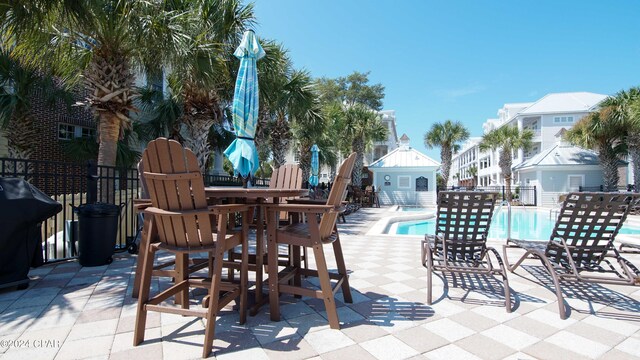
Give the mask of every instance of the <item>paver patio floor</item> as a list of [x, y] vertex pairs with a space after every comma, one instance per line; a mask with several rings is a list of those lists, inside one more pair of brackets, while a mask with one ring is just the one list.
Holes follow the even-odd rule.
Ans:
[[[282, 321], [270, 322], [267, 305], [244, 325], [238, 325], [238, 312], [226, 308], [217, 321], [213, 356], [222, 359], [396, 359], [417, 358], [440, 359], [574, 359], [591, 358], [614, 359], [640, 359], [640, 288], [608, 285], [569, 285], [564, 289], [571, 309], [567, 320], [559, 320], [555, 294], [547, 287], [550, 282], [539, 262], [528, 262], [509, 277], [515, 310], [510, 315], [504, 310], [502, 281], [483, 277], [446, 275], [448, 287], [444, 287], [441, 279], [434, 279], [434, 305], [426, 305], [426, 271], [420, 264], [420, 237], [364, 235], [372, 224], [387, 213], [388, 208], [360, 210], [348, 216], [346, 224], [339, 224], [354, 300], [353, 304], [345, 304], [338, 293], [339, 316], [342, 324], [341, 331], [328, 328], [322, 301], [281, 296]], [[181, 359], [200, 358], [204, 332], [203, 320], [175, 315], [150, 313], [147, 324], [146, 340], [141, 346], [132, 347], [136, 302], [131, 297], [135, 256], [120, 253], [109, 266], [83, 268], [75, 261], [33, 269], [30, 274], [33, 280], [26, 291], [0, 290], [0, 357], [8, 359]], [[153, 279], [154, 290], [167, 287], [167, 280]], [[640, 255], [627, 255], [628, 260], [640, 265]], [[501, 242], [491, 241], [501, 251]]]

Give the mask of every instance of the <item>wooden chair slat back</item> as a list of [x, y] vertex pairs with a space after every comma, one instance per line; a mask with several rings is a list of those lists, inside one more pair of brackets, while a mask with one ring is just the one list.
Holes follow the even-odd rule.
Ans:
[[[344, 160], [339, 169], [333, 185], [329, 194], [326, 205], [330, 205], [337, 209], [337, 208], [341, 206], [347, 195], [347, 186], [351, 180], [351, 176], [355, 162], [356, 156], [355, 152], [350, 154], [348, 158]], [[328, 238], [333, 232], [337, 218], [338, 212], [335, 211], [330, 213], [324, 214], [320, 222], [320, 235], [322, 239]]]
[[212, 245], [214, 243], [212, 223], [213, 217], [207, 211], [207, 203], [204, 188], [204, 183], [197, 159], [191, 150], [183, 148], [177, 141], [159, 138], [149, 143], [143, 154], [143, 165], [145, 178], [153, 207], [172, 212], [181, 212], [197, 210], [202, 210], [202, 212], [193, 212], [189, 214], [178, 214], [156, 215], [158, 238], [162, 243], [178, 247], [192, 247]]
[[[273, 189], [293, 189], [295, 190], [302, 189], [302, 172], [299, 166], [295, 164], [286, 164], [274, 170], [270, 182], [269, 187]], [[286, 202], [286, 199], [280, 199], [280, 202]]]
[[[447, 244], [447, 257], [451, 259], [464, 260], [476, 259], [482, 256], [486, 248], [486, 242], [498, 194], [490, 192], [441, 191], [438, 195], [436, 226], [436, 235], [445, 239]], [[442, 251], [442, 242], [436, 238], [436, 248]]]
[[574, 261], [577, 266], [589, 266], [599, 264], [603, 259], [607, 251], [613, 248], [613, 242], [628, 214], [630, 206], [634, 196], [628, 193], [621, 193], [582, 192], [578, 193], [571, 193], [565, 198], [545, 253], [551, 261], [569, 267], [567, 254], [561, 241], [562, 238], [569, 247]]

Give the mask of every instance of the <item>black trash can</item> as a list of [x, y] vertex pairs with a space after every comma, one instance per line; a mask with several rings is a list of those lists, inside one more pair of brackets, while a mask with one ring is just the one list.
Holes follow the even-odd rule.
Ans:
[[82, 266], [98, 266], [110, 264], [114, 253], [117, 234], [120, 207], [114, 204], [98, 203], [81, 205], [74, 209], [78, 215], [79, 223], [79, 237], [78, 241], [79, 261]]
[[18, 288], [27, 288], [29, 280], [28, 274], [30, 266], [35, 267], [42, 265], [43, 261], [41, 231], [40, 223], [53, 216], [62, 210], [62, 205], [57, 202], [23, 179], [19, 178], [0, 178], [0, 288], [18, 286]]

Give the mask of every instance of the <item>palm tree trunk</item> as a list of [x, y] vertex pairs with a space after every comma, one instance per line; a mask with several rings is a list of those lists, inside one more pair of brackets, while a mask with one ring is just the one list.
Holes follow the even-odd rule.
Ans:
[[616, 191], [618, 184], [619, 180], [618, 163], [619, 160], [613, 150], [614, 149], [606, 148], [600, 151], [598, 155], [603, 172], [603, 183], [605, 191]]
[[302, 172], [303, 182], [307, 181], [309, 180], [311, 160], [311, 153], [310, 149], [312, 145], [310, 145], [307, 143], [301, 143], [298, 150], [299, 158], [299, 167]]
[[452, 151], [450, 146], [442, 146], [441, 150], [442, 170], [442, 175], [445, 181], [445, 188], [448, 181], [451, 167], [452, 163]]
[[112, 167], [116, 165], [117, 151], [117, 147], [120, 134], [121, 120], [115, 115], [108, 112], [102, 112], [99, 118], [99, 141], [98, 166], [106, 166], [98, 169], [98, 173], [101, 177], [98, 191], [99, 197], [99, 201], [106, 203], [114, 202], [110, 199], [115, 199], [114, 195], [115, 171]]
[[635, 133], [627, 135], [627, 140], [629, 151], [633, 166], [634, 182], [633, 180], [634, 188], [634, 192], [640, 192], [640, 134]]
[[500, 152], [499, 163], [505, 183], [505, 198], [509, 203], [511, 200], [511, 181], [512, 175], [511, 170], [512, 160], [511, 153], [511, 149], [507, 149], [503, 148]]
[[279, 116], [272, 130], [270, 141], [274, 164], [274, 168], [278, 168], [286, 163], [286, 154], [288, 150], [291, 134], [288, 122], [284, 116]]
[[353, 140], [352, 145], [352, 151], [357, 153], [352, 174], [352, 180], [351, 182], [353, 186], [360, 188], [362, 184], [362, 170], [364, 159], [364, 153], [365, 147], [364, 140], [358, 137]]
[[209, 130], [214, 124], [216, 119], [206, 116], [191, 116], [187, 115], [183, 117], [183, 123], [185, 124], [186, 134], [183, 145], [193, 151], [199, 163], [200, 170], [203, 174], [206, 173], [206, 165], [211, 153], [211, 148], [208, 139]]

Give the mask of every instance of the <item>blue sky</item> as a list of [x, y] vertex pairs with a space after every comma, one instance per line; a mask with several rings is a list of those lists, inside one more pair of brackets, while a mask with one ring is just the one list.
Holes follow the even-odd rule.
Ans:
[[424, 149], [423, 136], [433, 123], [449, 119], [462, 121], [470, 130], [472, 136], [482, 136], [482, 123], [488, 118], [495, 118], [497, 110], [505, 103], [534, 101], [551, 92], [586, 91], [609, 94], [640, 84], [640, 1], [568, 1], [501, 1], [341, 0], [256, 0], [257, 35], [282, 42], [288, 50], [297, 68], [306, 68], [315, 77], [335, 77], [347, 75], [355, 71], [370, 71], [370, 81], [386, 86], [384, 108], [396, 110], [398, 132], [408, 134], [414, 147], [439, 160], [439, 151]]

